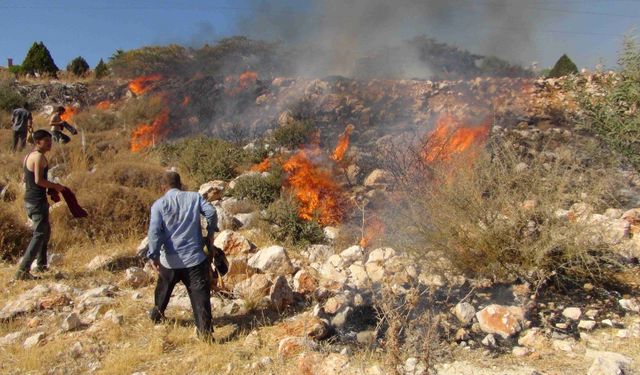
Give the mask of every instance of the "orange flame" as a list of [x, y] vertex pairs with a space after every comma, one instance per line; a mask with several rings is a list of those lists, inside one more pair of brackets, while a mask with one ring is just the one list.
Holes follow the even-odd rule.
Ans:
[[138, 96], [144, 94], [149, 89], [151, 84], [156, 81], [162, 79], [162, 75], [158, 74], [153, 75], [137, 77], [129, 83], [129, 90]]
[[355, 127], [351, 124], [348, 124], [344, 132], [340, 135], [338, 143], [332, 155], [332, 159], [337, 162], [342, 161], [347, 150], [349, 146], [350, 136]]
[[365, 223], [362, 237], [360, 241], [360, 247], [366, 248], [370, 244], [377, 238], [379, 238], [384, 234], [385, 228], [384, 223], [378, 217], [374, 216], [374, 217], [370, 218], [369, 224]]
[[147, 148], [155, 145], [155, 143], [163, 139], [166, 135], [168, 130], [165, 126], [169, 119], [169, 114], [168, 110], [163, 110], [153, 121], [151, 124], [141, 124], [133, 131], [131, 138], [131, 151], [138, 152]]
[[464, 126], [456, 117], [449, 115], [441, 115], [436, 124], [436, 129], [429, 134], [425, 147], [424, 156], [428, 162], [447, 161], [451, 159], [453, 155], [468, 150], [473, 146], [483, 143], [488, 138], [491, 126], [491, 122], [489, 117], [485, 118], [481, 124], [470, 127]]
[[225, 93], [230, 96], [234, 96], [255, 86], [257, 81], [257, 73], [253, 71], [246, 71], [242, 73], [237, 77], [231, 76], [227, 76], [225, 79], [225, 83], [227, 86]]
[[103, 100], [96, 104], [96, 108], [100, 109], [101, 110], [108, 110], [111, 104], [112, 103], [108, 100]]
[[306, 220], [312, 220], [317, 214], [320, 225], [334, 225], [340, 223], [346, 213], [348, 204], [339, 186], [332, 178], [330, 171], [312, 163], [311, 158], [321, 156], [318, 147], [308, 150], [300, 150], [283, 164], [284, 171], [288, 173], [287, 181], [301, 204], [299, 216]]
[[251, 171], [258, 172], [264, 172], [270, 169], [271, 163], [269, 158], [265, 158], [262, 162], [251, 167]]
[[60, 119], [63, 121], [67, 121], [67, 122], [71, 121], [71, 118], [76, 114], [77, 110], [76, 108], [72, 107], [65, 106], [65, 111], [60, 115]]

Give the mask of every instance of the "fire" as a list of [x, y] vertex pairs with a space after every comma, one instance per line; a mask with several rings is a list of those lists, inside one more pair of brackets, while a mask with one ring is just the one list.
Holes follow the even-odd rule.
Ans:
[[488, 138], [491, 126], [491, 122], [489, 117], [485, 118], [479, 125], [471, 126], [465, 126], [455, 117], [451, 115], [443, 115], [437, 120], [436, 129], [429, 134], [425, 147], [424, 156], [428, 162], [447, 161], [455, 154], [469, 150], [473, 146], [482, 143]]
[[103, 100], [96, 104], [96, 108], [100, 109], [101, 110], [108, 110], [111, 104], [112, 103], [108, 100]]
[[225, 90], [225, 93], [230, 96], [234, 96], [255, 86], [257, 82], [257, 73], [253, 71], [245, 71], [237, 77], [233, 76], [229, 76], [225, 78], [225, 83], [227, 87]]
[[363, 232], [362, 237], [360, 241], [360, 247], [366, 248], [370, 244], [377, 238], [381, 237], [385, 230], [384, 222], [375, 216], [369, 219], [369, 223], [363, 223]]
[[129, 87], [130, 91], [139, 96], [145, 93], [150, 87], [151, 83], [162, 79], [162, 75], [158, 74], [147, 76], [141, 76], [136, 78], [129, 83]]
[[354, 129], [354, 125], [349, 124], [339, 138], [338, 143], [332, 155], [332, 159], [337, 162], [342, 161], [347, 150], [349, 146], [350, 136]]
[[184, 107], [188, 106], [189, 105], [191, 101], [191, 97], [187, 95], [188, 96], [185, 96], [181, 103], [181, 106]]
[[310, 158], [320, 156], [319, 148], [313, 148], [308, 150], [304, 149], [299, 151], [283, 164], [284, 171], [288, 173], [287, 181], [301, 204], [299, 216], [306, 220], [312, 220], [317, 214], [319, 223], [323, 225], [334, 225], [340, 223], [346, 213], [348, 205], [339, 186], [333, 179], [330, 171], [314, 164]]
[[271, 163], [269, 158], [265, 158], [262, 162], [253, 166], [252, 165], [251, 171], [258, 172], [264, 172], [270, 169]]
[[71, 118], [76, 114], [77, 110], [76, 108], [72, 107], [65, 106], [65, 110], [60, 116], [60, 117], [62, 121], [67, 121], [67, 122], [71, 121]]
[[155, 145], [155, 143], [163, 139], [166, 135], [168, 129], [165, 126], [169, 119], [169, 114], [168, 110], [163, 110], [153, 121], [151, 124], [140, 124], [132, 134], [131, 139], [131, 151], [138, 152], [142, 150]]

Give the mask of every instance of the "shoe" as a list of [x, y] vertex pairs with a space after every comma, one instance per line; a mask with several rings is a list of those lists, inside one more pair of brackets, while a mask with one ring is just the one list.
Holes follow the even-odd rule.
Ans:
[[27, 271], [21, 270], [16, 271], [15, 280], [38, 280], [41, 278], [39, 277], [34, 275]]
[[34, 270], [33, 268], [33, 272], [38, 273], [44, 273], [49, 271], [50, 270], [48, 266], [37, 266]]
[[165, 318], [163, 314], [155, 307], [148, 312], [149, 318], [155, 323], [153, 324], [158, 324], [162, 323]]

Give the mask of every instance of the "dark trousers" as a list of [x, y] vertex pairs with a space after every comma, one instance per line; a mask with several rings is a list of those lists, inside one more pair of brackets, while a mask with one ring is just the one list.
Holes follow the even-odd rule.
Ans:
[[49, 203], [45, 200], [38, 203], [25, 202], [28, 217], [33, 221], [33, 235], [25, 253], [19, 266], [19, 271], [29, 271], [33, 260], [37, 258], [37, 267], [42, 268], [47, 267], [47, 248], [50, 237], [51, 231], [49, 220]]
[[22, 151], [26, 145], [27, 132], [19, 131], [13, 131], [13, 144], [12, 149], [14, 152], [17, 151]]
[[173, 290], [176, 284], [180, 281], [184, 284], [188, 292], [193, 311], [195, 322], [200, 336], [208, 338], [212, 332], [212, 319], [210, 297], [209, 263], [205, 260], [200, 264], [192, 267], [180, 269], [170, 269], [160, 266], [159, 275], [155, 291], [155, 305], [150, 314], [151, 320], [158, 322], [164, 317], [164, 313], [169, 302]]
[[64, 144], [68, 143], [71, 140], [69, 136], [68, 136], [62, 132], [57, 130], [54, 130], [52, 133], [52, 139], [57, 142]]

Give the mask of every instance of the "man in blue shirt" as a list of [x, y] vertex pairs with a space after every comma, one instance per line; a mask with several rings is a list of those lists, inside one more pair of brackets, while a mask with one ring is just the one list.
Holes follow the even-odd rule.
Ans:
[[207, 221], [207, 242], [211, 239], [217, 228], [216, 210], [199, 193], [183, 191], [179, 174], [175, 172], [166, 172], [163, 178], [163, 187], [167, 192], [152, 205], [148, 235], [149, 241], [149, 249], [147, 255], [159, 275], [155, 291], [155, 305], [150, 312], [150, 318], [157, 323], [162, 320], [174, 287], [180, 280], [187, 287], [199, 336], [209, 339], [212, 332], [210, 294], [210, 265], [203, 250], [203, 239], [200, 223], [200, 215], [204, 215]]

